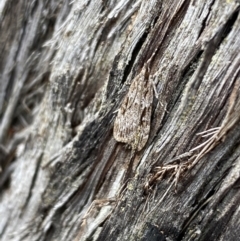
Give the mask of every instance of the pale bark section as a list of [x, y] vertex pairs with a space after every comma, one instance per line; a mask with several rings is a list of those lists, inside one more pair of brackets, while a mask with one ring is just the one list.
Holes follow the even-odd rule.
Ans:
[[[0, 58], [1, 77], [0, 84], [0, 186], [1, 190], [0, 209], [0, 240], [18, 240], [93, 240], [237, 240], [240, 235], [239, 221], [240, 139], [240, 22], [238, 1], [179, 1], [139, 0], [105, 1], [93, 0], [65, 2], [21, 0], [16, 4], [13, 0], [0, 2], [1, 35]], [[124, 144], [115, 142], [112, 133], [116, 113], [134, 78], [155, 52], [147, 71], [155, 89], [150, 135], [146, 145], [139, 153]]]

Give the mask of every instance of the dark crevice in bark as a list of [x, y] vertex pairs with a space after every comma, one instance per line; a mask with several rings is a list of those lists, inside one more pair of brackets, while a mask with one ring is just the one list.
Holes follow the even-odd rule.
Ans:
[[[196, 70], [197, 66], [198, 66], [202, 56], [203, 52], [204, 51], [199, 51], [190, 63], [186, 66], [184, 66], [184, 68], [182, 72], [182, 74], [180, 74], [180, 77], [176, 87], [173, 91], [171, 100], [168, 104], [167, 108], [170, 114], [173, 110], [181, 101], [182, 96], [182, 92], [184, 89], [186, 85]], [[167, 116], [164, 117], [162, 124], [166, 123], [166, 122], [169, 117]]]
[[221, 30], [216, 34], [219, 34], [219, 38], [215, 40], [215, 41], [217, 48], [218, 48], [225, 39], [228, 36], [232, 29], [238, 17], [239, 13], [239, 8], [234, 12], [233, 12], [231, 16], [229, 16], [228, 20], [226, 22], [223, 26]]
[[[235, 160], [232, 160], [232, 163], [226, 162], [223, 163], [224, 160], [229, 160], [229, 159], [236, 148], [239, 144], [239, 135], [235, 136], [229, 135], [227, 139], [231, 139], [232, 144], [226, 151], [225, 149], [225, 154], [224, 154], [208, 176], [214, 178], [211, 178], [211, 180], [206, 179], [204, 183], [202, 183], [201, 190], [199, 190], [199, 194], [195, 194], [196, 200], [195, 198], [195, 202], [191, 205], [193, 209], [194, 208], [190, 215], [188, 219], [184, 222], [182, 231], [179, 235], [178, 239], [176, 240], [180, 241], [183, 240], [184, 237], [187, 229], [194, 223], [195, 215], [198, 219], [198, 213], [202, 211], [207, 207], [208, 203], [211, 203], [211, 198], [218, 192], [219, 188], [223, 181], [225, 176], [227, 176], [232, 167]], [[221, 204], [219, 203], [224, 202], [220, 199], [224, 200], [228, 194], [227, 194], [230, 189], [230, 186], [229, 189], [222, 193], [221, 194], [217, 201], [217, 203]], [[209, 188], [209, 191], [208, 191], [203, 199], [201, 198], [206, 191], [204, 190], [208, 190]], [[189, 185], [184, 185], [185, 189]], [[191, 183], [192, 181], [188, 179], [188, 182]], [[221, 147], [220, 146], [217, 148], [221, 150]], [[202, 239], [205, 240], [212, 240], [210, 239]], [[212, 221], [210, 220], [207, 222], [209, 223]], [[211, 157], [207, 159], [211, 159]], [[217, 179], [214, 177], [218, 177]], [[218, 175], [215, 174], [218, 173]], [[208, 235], [207, 238], [209, 238]], [[225, 205], [227, 204], [222, 204]]]
[[[195, 64], [197, 64], [203, 52], [199, 50], [190, 56], [189, 61], [183, 68], [183, 69], [179, 71], [179, 66], [175, 66], [168, 72], [169, 86], [165, 89], [169, 88], [171, 92], [171, 97], [167, 100], [167, 104], [166, 108], [169, 114], [175, 108], [177, 104], [180, 100], [182, 96], [182, 91], [187, 82], [195, 70], [195, 68], [187, 69]], [[156, 50], [156, 45], [158, 49], [156, 54], [152, 59], [157, 58], [158, 54], [163, 51], [163, 54], [168, 42], [171, 41], [171, 36], [174, 35], [176, 30], [180, 24], [187, 11], [190, 1], [185, 1], [181, 6], [176, 13], [177, 17], [173, 17], [168, 24], [170, 27], [165, 30], [163, 26], [163, 31], [159, 31], [154, 34], [155, 38], [151, 42], [151, 49], [153, 45]], [[161, 125], [162, 127], [168, 121], [169, 115], [165, 114], [162, 120]], [[179, 79], [176, 86], [172, 87], [171, 84], [172, 79]], [[155, 142], [154, 141], [159, 138], [158, 135], [161, 130], [161, 127], [157, 132], [155, 138], [151, 141]], [[162, 40], [160, 45], [158, 41], [159, 37]], [[151, 116], [155, 117], [154, 115]]]
[[125, 67], [122, 80], [122, 85], [127, 79], [128, 75], [129, 75], [136, 60], [137, 56], [138, 56], [140, 51], [141, 51], [143, 45], [146, 40], [148, 35], [148, 31], [146, 31], [141, 37], [135, 46], [133, 50], [131, 58], [127, 65]]
[[183, 226], [183, 227], [176, 240], [177, 241], [181, 241], [183, 240], [185, 235], [188, 228], [191, 227], [192, 223], [194, 223], [195, 218], [200, 218], [198, 217], [198, 213], [199, 213], [205, 209], [210, 201], [212, 196], [214, 195], [216, 191], [215, 188], [213, 188], [204, 199], [199, 202], [197, 200], [197, 206], [190, 214], [188, 219], [184, 221]]
[[87, 104], [83, 103], [82, 94], [86, 87], [87, 82], [85, 80], [84, 85], [79, 84], [84, 77], [85, 71], [83, 68], [78, 71], [78, 74], [75, 80], [74, 81], [74, 85], [72, 89], [69, 94], [69, 98], [67, 102], [67, 103], [71, 103], [71, 107], [73, 108], [74, 112], [72, 116], [71, 125], [72, 123], [72, 128], [74, 128], [78, 126], [82, 121], [83, 118], [80, 113], [86, 106], [86, 105]]
[[[114, 27], [121, 23], [116, 23], [121, 19], [118, 15], [118, 17], [108, 18], [107, 16], [107, 19], [103, 26], [101, 24], [100, 27], [96, 30], [96, 35], [99, 37], [95, 46], [93, 52], [96, 53], [98, 48], [102, 43], [106, 43], [112, 40], [116, 39], [116, 34], [117, 36], [118, 32], [115, 32], [111, 38], [112, 39], [108, 39], [108, 35]], [[99, 22], [104, 21], [104, 20], [101, 15], [102, 10], [100, 10]], [[130, 7], [131, 1], [123, 8], [127, 9], [126, 8]], [[99, 33], [97, 33], [100, 29], [100, 36], [99, 35]], [[123, 14], [122, 12], [118, 14], [120, 15]], [[123, 28], [122, 31], [123, 32], [124, 32]], [[93, 59], [95, 55], [96, 54], [94, 54]], [[103, 3], [102, 3], [103, 5], [105, 4]], [[124, 28], [124, 26], [121, 27]], [[125, 21], [127, 21], [126, 19]]]
[[[105, 167], [104, 167], [102, 172], [99, 178], [99, 180], [97, 184], [95, 189], [96, 189], [94, 194], [93, 192], [93, 196], [99, 192], [102, 186], [105, 182], [106, 181], [105, 179], [108, 172], [111, 169], [113, 162], [112, 160], [116, 159], [114, 158], [115, 156], [115, 151], [113, 151], [109, 157], [109, 162], [107, 162]], [[100, 159], [99, 160], [100, 162]]]
[[100, 10], [100, 14], [103, 14], [104, 12], [107, 8], [109, 4], [109, 2], [110, 1], [106, 0], [101, 2], [102, 4], [102, 6]]
[[[87, 126], [80, 137], [79, 141], [75, 142], [74, 147], [75, 151], [74, 157], [72, 157], [70, 162], [66, 160], [59, 168], [55, 171], [50, 179], [49, 185], [43, 195], [43, 201], [45, 208], [53, 205], [64, 189], [64, 193], [70, 186], [60, 177], [68, 177], [70, 183], [78, 178], [81, 174], [84, 166], [88, 166], [93, 164], [93, 162], [97, 164], [98, 162], [95, 160], [100, 160], [101, 158], [99, 151], [104, 143], [103, 139], [107, 137], [107, 133], [104, 133], [104, 128], [99, 128], [100, 125], [106, 127], [109, 123], [109, 117], [104, 117], [101, 122], [96, 122], [94, 121]], [[87, 199], [91, 194], [86, 192], [83, 199], [80, 203], [85, 203]], [[87, 185], [80, 188], [83, 190], [89, 186]], [[80, 191], [76, 191], [72, 198], [75, 199], [75, 195]], [[61, 189], [58, 188], [56, 192], [56, 187], [58, 187], [61, 186]], [[92, 193], [92, 189], [88, 191]], [[85, 184], [88, 180], [87, 177]], [[94, 167], [92, 173], [95, 170]], [[79, 198], [78, 194], [77, 201]], [[94, 185], [95, 189], [97, 187]]]
[[[96, 189], [96, 185], [94, 185], [93, 173], [94, 173], [94, 168], [92, 168], [92, 172], [88, 175], [86, 176], [86, 180], [71, 196], [67, 202], [68, 202], [68, 205], [72, 206], [76, 213], [80, 213], [85, 205], [90, 201], [94, 201], [92, 200], [93, 196], [93, 193], [95, 193], [95, 191], [91, 189], [91, 188]], [[91, 185], [92, 183], [93, 185]], [[88, 187], [92, 187], [90, 188]]]
[[[157, 24], [160, 17], [160, 11], [158, 11], [156, 10], [155, 16], [152, 22], [149, 27], [150, 28], [145, 31], [146, 36], [141, 47], [140, 47], [138, 52], [140, 52], [140, 50], [144, 45], [143, 51], [140, 57], [140, 65], [143, 66], [146, 62], [148, 60], [152, 57], [151, 61], [149, 62], [149, 66], [151, 69], [152, 64], [154, 61], [158, 53], [160, 46], [159, 40], [158, 37], [159, 37], [158, 35], [156, 39], [152, 39], [154, 37], [156, 29], [154, 28], [156, 27], [155, 25]], [[136, 59], [137, 55], [136, 53], [134, 58]], [[150, 45], [149, 39], [151, 39], [151, 44]], [[159, 9], [161, 9], [161, 6], [159, 6]], [[144, 43], [146, 43], [145, 47], [144, 44]]]
[[[119, 84], [119, 82], [123, 85], [126, 81], [132, 69], [137, 57], [143, 46], [143, 45], [145, 42], [149, 33], [150, 32], [146, 31], [145, 32], [141, 37], [135, 46], [132, 52], [132, 55], [130, 60], [124, 68], [124, 70], [123, 71], [118, 69], [118, 64], [119, 60], [123, 57], [121, 52], [117, 55], [116, 56], [114, 60], [112, 69], [110, 70], [108, 83], [107, 88], [107, 98], [111, 99], [112, 96], [114, 96], [114, 100], [118, 99], [118, 97], [116, 97], [116, 86], [120, 85]], [[118, 82], [117, 80], [118, 78]]]
[[31, 10], [29, 14], [29, 16], [34, 17], [34, 13], [36, 12], [37, 8], [39, 5], [38, 1], [32, 1], [31, 4]]
[[[199, 33], [197, 39], [199, 39], [199, 38], [205, 29], [206, 27], [206, 23], [210, 14], [212, 10], [212, 6], [214, 5], [215, 1], [216, 0], [213, 0], [210, 4], [208, 13], [204, 19], [203, 20], [201, 26], [202, 24], [200, 31], [199, 29]], [[202, 12], [199, 14], [200, 15]]]
[[119, 99], [115, 97], [118, 96], [118, 89], [117, 87], [121, 81], [123, 75], [123, 71], [119, 70], [118, 69], [118, 63], [121, 58], [121, 53], [116, 54], [116, 55], [112, 64], [112, 67], [109, 72], [107, 85], [106, 90], [106, 99], [112, 102], [117, 100]]
[[[101, 28], [97, 29], [95, 34], [97, 35], [95, 36], [99, 36], [99, 37], [95, 46], [94, 45], [94, 49], [93, 53], [94, 52], [93, 58], [94, 60], [95, 54], [96, 54], [98, 49], [101, 44], [109, 41], [110, 39], [108, 41], [107, 37], [109, 33], [116, 24], [118, 20], [119, 19], [113, 18], [111, 19], [109, 19], [102, 28], [101, 30]], [[98, 31], [100, 31], [101, 32], [100, 37]], [[113, 40], [115, 36], [112, 36], [112, 38]], [[101, 20], [102, 19], [98, 20], [101, 21]]]
[[[235, 204], [232, 204], [230, 208], [225, 213], [221, 218], [217, 219], [218, 215], [218, 210], [214, 210], [217, 217], [215, 217], [213, 216], [205, 228], [205, 232], [204, 232], [199, 240], [201, 241], [212, 240], [219, 240], [220, 236], [225, 233], [227, 226], [228, 228], [228, 223], [229, 223], [233, 215], [236, 211], [238, 206], [237, 203], [240, 197], [240, 195], [236, 195], [234, 200]], [[230, 240], [237, 240], [239, 237], [237, 233], [235, 234], [233, 234], [232, 238], [236, 238]]]
[[[15, 165], [11, 164], [13, 162], [15, 153], [13, 155], [12, 153], [12, 158], [9, 158], [9, 156], [2, 156], [4, 158], [5, 162], [4, 163], [1, 159], [0, 161], [1, 165], [1, 170], [2, 168], [0, 175], [0, 195], [6, 190], [10, 187], [11, 181], [11, 175], [13, 171]], [[4, 154], [2, 153], [0, 153], [2, 155]]]
[[[173, 113], [174, 109], [178, 107], [181, 102], [182, 97], [184, 88], [186, 87], [186, 85], [196, 70], [197, 66], [198, 66], [202, 56], [203, 52], [204, 51], [195, 52], [196, 56], [191, 56], [193, 59], [189, 61], [188, 65], [184, 66], [184, 69], [178, 74], [177, 75], [179, 76], [179, 80], [176, 86], [173, 90], [172, 88], [171, 96], [166, 107], [167, 111], [167, 112], [164, 116], [161, 123], [161, 127], [165, 125], [166, 125], [169, 120], [169, 113]], [[158, 138], [159, 140], [159, 134], [162, 130], [163, 129], [159, 128], [152, 142], [155, 143]], [[159, 160], [156, 160], [152, 167], [152, 171], [155, 165], [158, 164]], [[160, 159], [167, 159], [167, 157], [163, 157]]]
[[228, 36], [232, 29], [238, 17], [240, 8], [239, 8], [234, 12], [233, 12], [231, 16], [229, 18], [224, 27], [222, 38], [222, 40], [220, 42], [222, 43], [224, 39]]
[[[96, 241], [101, 241], [105, 240], [105, 237], [108, 237], [109, 239], [109, 241], [111, 241], [111, 238], [107, 235], [111, 232], [111, 228], [109, 224], [109, 223], [108, 219], [107, 222], [103, 223], [105, 224], [103, 227], [103, 229], [100, 234]], [[116, 228], [114, 231], [114, 235], [116, 231], [115, 232]]]
[[41, 241], [39, 240], [53, 240], [54, 235], [55, 231], [55, 229], [52, 223], [48, 229], [47, 228], [46, 234], [45, 232], [43, 236], [45, 237], [41, 237], [37, 240]]
[[212, 60], [212, 58], [221, 44], [229, 33], [232, 27], [236, 20], [238, 15], [238, 12], [235, 12], [221, 28], [215, 35], [206, 45], [206, 47], [203, 56], [203, 60], [198, 70], [198, 73], [196, 77], [196, 80], [192, 85], [193, 90], [191, 96], [196, 94], [196, 92], [198, 89], [209, 65]]
[[[148, 36], [149, 36], [149, 30], [150, 26], [149, 26], [144, 33], [140, 38], [136, 44], [132, 52], [132, 55], [130, 60], [125, 67], [123, 73], [122, 72], [121, 82], [122, 86], [125, 83], [129, 75], [132, 70], [134, 64], [135, 64], [137, 57], [142, 49], [143, 46], [146, 41]], [[113, 66], [111, 70], [109, 75], [109, 79], [116, 78], [113, 76], [117, 76], [119, 78], [121, 75], [119, 72], [118, 67], [118, 62], [121, 58], [122, 57], [122, 53], [119, 53], [115, 58], [112, 66]], [[109, 87], [114, 88], [117, 86], [115, 84], [114, 86], [114, 81], [108, 81], [107, 93], [110, 93], [110, 95], [115, 95], [109, 88]], [[154, 28], [155, 25], [159, 17], [160, 16], [156, 16], [153, 21], [153, 23], [151, 27]], [[142, 62], [141, 60], [141, 64], [143, 65], [145, 60], [144, 58]], [[147, 52], [145, 57], [146, 57], [150, 54]], [[115, 96], [114, 100], [116, 98]]]
[[[8, 103], [8, 102], [11, 97], [14, 85], [13, 86], [14, 82], [16, 73], [16, 70], [15, 65], [9, 72], [8, 77], [9, 75], [8, 82], [8, 83], [6, 87], [4, 102]], [[3, 110], [0, 114], [1, 118], [4, 114], [4, 111], [6, 107], [3, 106]]]
[[[191, 0], [185, 0], [182, 4], [181, 6], [172, 19], [169, 26], [171, 26], [170, 30], [171, 32], [176, 29], [176, 28], [182, 21], [188, 10], [189, 6], [191, 2]], [[168, 33], [165, 34], [168, 35]]]

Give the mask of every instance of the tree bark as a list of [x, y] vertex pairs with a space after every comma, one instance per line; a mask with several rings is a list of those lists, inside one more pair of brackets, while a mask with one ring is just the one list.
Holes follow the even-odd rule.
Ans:
[[[22, 0], [15, 2], [10, 0], [0, 2], [1, 67], [0, 96], [0, 194], [0, 240], [59, 240], [142, 240], [238, 240], [240, 236], [239, 188], [240, 172], [240, 30], [239, 1], [183, 0], [161, 1], [157, 0], [117, 1], [45, 1]], [[116, 134], [125, 136], [122, 142], [112, 133], [116, 125], [123, 131]], [[140, 146], [141, 132], [148, 141]], [[117, 115], [123, 115], [122, 119], [116, 124]], [[152, 93], [151, 98], [146, 93]]]

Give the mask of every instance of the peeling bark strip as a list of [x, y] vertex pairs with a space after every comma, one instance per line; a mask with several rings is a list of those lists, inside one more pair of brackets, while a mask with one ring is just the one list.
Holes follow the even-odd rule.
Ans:
[[150, 130], [151, 120], [152, 107], [153, 95], [153, 88], [150, 79], [147, 75], [147, 68], [145, 65], [139, 75], [135, 77], [129, 89], [128, 93], [123, 102], [118, 112], [114, 125], [114, 137], [117, 141], [125, 143], [131, 145], [132, 149], [140, 151], [145, 145], [148, 139]]

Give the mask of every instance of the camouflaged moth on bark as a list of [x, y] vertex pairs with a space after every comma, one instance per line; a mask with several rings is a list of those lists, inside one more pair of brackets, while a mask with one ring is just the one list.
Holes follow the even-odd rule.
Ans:
[[150, 130], [151, 118], [152, 107], [153, 95], [153, 91], [152, 84], [150, 80], [147, 75], [147, 69], [146, 65], [145, 65], [139, 75], [135, 77], [130, 87], [127, 95], [124, 99], [118, 112], [117, 116], [115, 120], [113, 133], [114, 137], [118, 142], [122, 142], [131, 145], [132, 149], [139, 151], [144, 147], [148, 139]]

